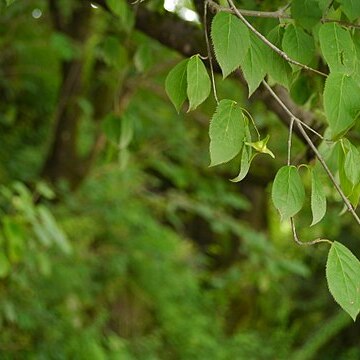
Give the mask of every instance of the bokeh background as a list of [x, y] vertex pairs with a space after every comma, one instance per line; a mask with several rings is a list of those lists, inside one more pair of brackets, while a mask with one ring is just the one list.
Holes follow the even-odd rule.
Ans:
[[[120, 359], [129, 360], [182, 359], [186, 360], [271, 359], [360, 359], [360, 326], [338, 308], [328, 291], [324, 274], [328, 245], [300, 249], [293, 241], [289, 225], [281, 222], [269, 198], [272, 180], [277, 169], [286, 162], [287, 129], [260, 95], [248, 100], [246, 87], [234, 77], [222, 82], [216, 74], [219, 95], [241, 102], [250, 111], [263, 134], [272, 134], [268, 146], [277, 155], [275, 160], [265, 155], [257, 157], [247, 178], [241, 184], [228, 181], [236, 175], [239, 168], [232, 164], [209, 169], [208, 126], [216, 102], [211, 98], [195, 112], [177, 114], [164, 92], [164, 80], [170, 69], [183, 57], [157, 40], [156, 30], [171, 39], [160, 19], [176, 20], [202, 37], [196, 6], [191, 1], [150, 0], [133, 6], [119, 0], [115, 14], [102, 6], [105, 2], [65, 0], [17, 0], [8, 6], [2, 1], [0, 7], [0, 250], [0, 359]], [[299, 234], [305, 242], [321, 235], [344, 243], [358, 255], [358, 230], [349, 216], [340, 216], [341, 207], [329, 184], [323, 182], [330, 202], [327, 217], [318, 225], [310, 228], [311, 216], [309, 203], [298, 218]], [[310, 91], [306, 82], [292, 92], [299, 104], [304, 104]], [[294, 138], [294, 152], [300, 161], [308, 155], [300, 139]], [[282, 1], [261, 1], [263, 9], [276, 10]], [[241, 5], [254, 10], [260, 1], [246, 0]], [[310, 181], [304, 169], [304, 181], [308, 186]], [[187, 38], [191, 46], [197, 39]]]

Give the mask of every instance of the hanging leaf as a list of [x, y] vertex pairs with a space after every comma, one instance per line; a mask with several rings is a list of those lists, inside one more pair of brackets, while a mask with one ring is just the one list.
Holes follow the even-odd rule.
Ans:
[[350, 34], [348, 30], [345, 29], [333, 22], [334, 23], [328, 23], [321, 25], [319, 32], [319, 37], [321, 50], [324, 57], [329, 66], [331, 72], [340, 72], [346, 74], [351, 74], [355, 70], [356, 52], [355, 47]]
[[189, 101], [189, 107], [188, 111], [194, 110], [209, 96], [211, 88], [211, 84], [209, 76], [207, 71], [202, 61], [198, 55], [194, 55], [188, 60], [187, 67], [187, 94]]
[[325, 83], [324, 94], [324, 108], [332, 133], [333, 138], [336, 138], [337, 136], [342, 134], [353, 125], [358, 112], [360, 108], [360, 102], [358, 97], [360, 90], [360, 88], [353, 78], [347, 75], [338, 73], [334, 73], [329, 75]]
[[[242, 149], [240, 166], [240, 170], [238, 176], [232, 179], [229, 180], [233, 182], [238, 182], [244, 179], [249, 171], [251, 163], [257, 154], [252, 155], [252, 148], [248, 146], [244, 145], [243, 145]], [[245, 115], [245, 133], [244, 144], [246, 143], [245, 140], [249, 142], [251, 142], [251, 134], [249, 126], [249, 120]]]
[[[288, 62], [279, 55], [274, 51], [270, 51], [267, 63], [267, 72], [274, 80], [276, 82], [288, 88], [289, 88], [291, 80], [292, 71], [291, 67]], [[282, 39], [284, 30], [281, 26], [276, 26], [268, 35], [268, 40], [278, 47], [281, 47]]]
[[248, 85], [249, 91], [249, 98], [256, 89], [264, 78], [266, 74], [267, 63], [269, 55], [271, 50], [255, 35], [252, 33], [250, 33], [250, 46], [241, 65], [243, 73]]
[[249, 36], [249, 32], [246, 26], [242, 22], [242, 21], [232, 14], [224, 12], [220, 12], [215, 15], [212, 24], [211, 33], [215, 54], [222, 70], [223, 76], [225, 78], [241, 64], [247, 52], [250, 43]]
[[318, 172], [314, 169], [312, 169], [311, 174], [311, 207], [313, 219], [311, 225], [312, 226], [319, 222], [324, 216], [326, 212], [326, 208], [327, 206], [326, 201], [326, 197], [323, 189], [323, 185]]
[[350, 143], [345, 138], [343, 142], [346, 146], [342, 146], [340, 142], [337, 142], [336, 144], [338, 159], [337, 167], [339, 175], [340, 185], [345, 195], [349, 200], [353, 207], [356, 208], [359, 202], [360, 198], [360, 183], [356, 186], [350, 181], [347, 175], [345, 170], [345, 166], [346, 156], [348, 152], [347, 150]]
[[335, 241], [333, 242], [329, 252], [326, 267], [326, 276], [329, 289], [335, 300], [352, 318], [355, 321], [360, 309], [360, 261], [354, 256], [350, 250], [340, 243]]
[[342, 9], [350, 21], [354, 21], [356, 18], [360, 17], [360, 2], [357, 0], [338, 0], [338, 3], [340, 3]]
[[249, 171], [251, 163], [257, 154], [252, 155], [251, 152], [251, 148], [247, 146], [243, 146], [242, 151], [241, 159], [240, 170], [239, 174], [234, 178], [229, 181], [235, 182], [239, 182], [245, 178]]
[[290, 24], [286, 27], [282, 41], [283, 50], [292, 58], [306, 65], [310, 63], [314, 56], [315, 51], [315, 47], [313, 38], [309, 35], [300, 27], [292, 24]]
[[309, 30], [321, 20], [322, 14], [317, 0], [293, 0], [291, 4], [291, 15], [294, 20], [300, 25]]
[[305, 191], [300, 176], [296, 167], [292, 166], [284, 166], [279, 169], [275, 177], [272, 189], [272, 198], [274, 205], [279, 212], [282, 220], [286, 220], [293, 216], [300, 211], [303, 205], [305, 197]]
[[353, 145], [348, 141], [346, 141], [347, 149], [348, 150], [345, 157], [345, 161], [344, 168], [346, 176], [354, 186], [358, 185], [360, 181], [360, 151]]
[[187, 69], [188, 59], [185, 59], [176, 65], [169, 73], [166, 78], [165, 83], [165, 89], [168, 96], [178, 112], [179, 112], [187, 96]]
[[226, 100], [221, 100], [211, 121], [209, 130], [210, 142], [210, 160], [211, 158], [210, 166], [214, 166], [223, 163], [227, 162], [234, 158], [240, 151], [243, 145], [243, 141], [245, 137], [245, 123], [244, 116], [241, 109], [235, 101], [224, 99]]

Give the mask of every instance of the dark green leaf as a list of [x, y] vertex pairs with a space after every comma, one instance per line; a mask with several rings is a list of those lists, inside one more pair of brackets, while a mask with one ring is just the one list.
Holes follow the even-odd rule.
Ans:
[[132, 28], [134, 24], [134, 16], [133, 12], [129, 9], [127, 2], [124, 0], [106, 0], [106, 3], [109, 8], [112, 12], [112, 13], [120, 18], [121, 23], [125, 29], [126, 31], [130, 31]]
[[354, 21], [356, 18], [360, 17], [360, 1], [358, 0], [338, 0], [338, 1], [341, 5], [341, 7], [344, 12], [349, 19], [350, 21]]
[[291, 15], [293, 19], [295, 19], [298, 24], [309, 30], [321, 20], [322, 14], [317, 0], [293, 0], [291, 4]]
[[329, 289], [335, 300], [353, 319], [355, 321], [360, 309], [360, 261], [354, 256], [350, 250], [340, 243], [335, 241], [331, 247], [328, 256], [326, 268], [326, 275]]
[[167, 94], [178, 112], [179, 112], [183, 104], [187, 97], [187, 70], [188, 58], [179, 63], [171, 70], [167, 76], [165, 83], [165, 89]]
[[353, 145], [348, 141], [347, 142], [347, 152], [345, 157], [345, 161], [344, 168], [346, 176], [354, 186], [358, 185], [360, 181], [360, 151]]
[[[278, 83], [288, 88], [289, 88], [291, 80], [292, 69], [288, 62], [275, 52], [271, 51], [269, 54], [267, 65], [267, 71], [270, 76]], [[278, 47], [281, 47], [284, 29], [278, 26], [277, 25], [268, 35], [268, 40]]]

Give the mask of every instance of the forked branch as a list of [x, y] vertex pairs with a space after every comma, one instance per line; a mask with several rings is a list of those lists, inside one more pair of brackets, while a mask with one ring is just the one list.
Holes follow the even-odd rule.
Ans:
[[268, 84], [264, 79], [263, 84], [274, 98], [279, 104], [288, 114], [295, 122], [300, 132], [309, 146], [312, 150], [327, 174], [330, 180], [339, 194], [342, 199], [348, 210], [352, 215], [358, 224], [360, 226], [360, 219], [354, 209], [349, 200], [346, 196], [337, 182], [334, 176], [331, 172], [324, 159], [304, 129], [301, 120], [297, 118], [283, 102]]
[[271, 42], [254, 27], [253, 26], [240, 12], [235, 6], [232, 0], [227, 0], [230, 7], [233, 11], [236, 16], [264, 43], [274, 51], [281, 57], [291, 64], [296, 65], [306, 70], [311, 71], [320, 75], [327, 77], [327, 74], [324, 73], [316, 69], [310, 67], [295, 60], [291, 58], [284, 52], [276, 46]]

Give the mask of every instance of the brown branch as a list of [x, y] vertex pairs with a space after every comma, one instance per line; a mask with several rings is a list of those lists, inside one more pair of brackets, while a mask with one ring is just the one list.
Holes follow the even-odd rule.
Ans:
[[354, 209], [349, 200], [346, 196], [337, 182], [334, 176], [327, 165], [323, 157], [307, 134], [302, 125], [300, 120], [290, 111], [270, 86], [264, 81], [263, 82], [264, 85], [269, 92], [274, 98], [283, 108], [291, 119], [294, 119], [297, 126], [306, 141], [310, 147], [313, 151], [326, 173], [349, 211], [352, 215], [358, 224], [360, 226], [360, 219]]
[[[207, 49], [203, 31], [193, 24], [178, 18], [175, 14], [169, 13], [161, 14], [150, 11], [140, 6], [137, 9], [135, 27], [148, 36], [158, 41], [168, 48], [176, 50], [181, 54], [188, 57], [198, 53], [205, 55], [207, 54]], [[251, 101], [259, 100], [265, 104], [269, 110], [275, 113], [283, 124], [289, 128], [290, 122], [286, 113], [283, 109], [262, 86], [251, 96]], [[309, 125], [313, 125], [314, 121], [314, 117], [312, 113], [307, 111], [296, 105], [285, 90], [279, 86], [275, 86], [280, 97], [284, 102], [296, 115]], [[306, 143], [298, 129], [294, 127], [294, 132], [305, 145]], [[213, 62], [215, 73], [221, 73], [221, 70], [217, 62]], [[246, 86], [246, 82], [239, 70], [237, 75], [243, 85]], [[95, 0], [100, 5], [106, 7], [105, 0]], [[201, 1], [203, 5], [205, 0], [197, 0], [197, 7], [201, 10]], [[209, 61], [207, 65], [209, 68]]]
[[251, 31], [265, 44], [271, 49], [275, 52], [281, 57], [289, 63], [300, 67], [306, 70], [311, 71], [317, 74], [326, 77], [328, 75], [316, 69], [310, 67], [293, 59], [290, 57], [283, 51], [276, 46], [271, 42], [262, 34], [249, 22], [244, 17], [235, 6], [232, 0], [227, 0], [234, 13], [248, 28]]

